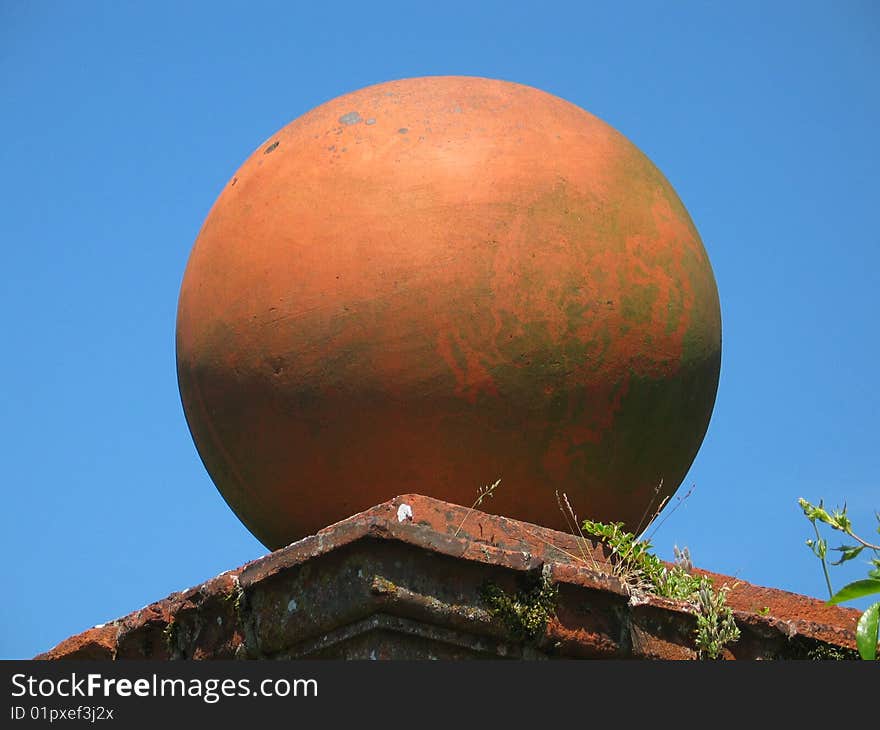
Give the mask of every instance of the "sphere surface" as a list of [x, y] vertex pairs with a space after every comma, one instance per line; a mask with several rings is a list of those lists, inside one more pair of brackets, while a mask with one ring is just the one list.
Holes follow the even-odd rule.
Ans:
[[554, 491], [565, 492], [581, 518], [624, 521], [632, 529], [680, 485], [702, 442], [713, 408], [720, 370], [721, 320], [717, 288], [706, 252], [686, 210], [663, 175], [632, 143], [604, 122], [560, 98], [520, 84], [470, 77], [426, 77], [379, 84], [329, 101], [287, 125], [252, 154], [223, 190], [203, 225], [190, 256], [180, 294], [177, 325], [178, 380], [187, 421], [205, 466], [228, 504], [261, 542], [274, 549], [400, 493], [416, 492], [470, 506], [482, 485], [503, 480], [481, 509], [564, 529]]

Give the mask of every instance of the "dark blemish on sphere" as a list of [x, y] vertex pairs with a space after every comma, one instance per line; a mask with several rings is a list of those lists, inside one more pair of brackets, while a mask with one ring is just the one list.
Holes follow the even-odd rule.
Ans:
[[265, 149], [264, 154], [268, 154], [275, 150], [279, 145], [279, 141], [275, 142]]
[[286, 363], [283, 357], [276, 357], [271, 359], [270, 363], [271, 369], [275, 376], [280, 376], [284, 371]]
[[398, 133], [403, 134], [407, 134], [408, 132], [408, 128], [400, 128], [399, 130], [398, 128]]
[[238, 177], [234, 177], [231, 182], [231, 186], [234, 186], [237, 182]]
[[344, 125], [350, 125], [355, 124], [361, 121], [361, 118], [358, 112], [352, 111], [340, 117], [338, 121]]

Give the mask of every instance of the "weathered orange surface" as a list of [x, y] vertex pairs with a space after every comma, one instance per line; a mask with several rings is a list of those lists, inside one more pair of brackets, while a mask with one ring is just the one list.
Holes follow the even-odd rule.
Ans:
[[710, 262], [688, 214], [666, 179], [639, 150], [607, 124], [564, 100], [523, 85], [471, 77], [430, 77], [379, 84], [330, 101], [292, 122], [253, 153], [221, 192], [195, 243], [182, 285], [177, 322], [178, 377], [187, 420], [203, 461], [225, 499], [252, 532], [274, 549], [403, 491], [412, 490], [469, 505], [481, 486], [502, 477], [502, 484], [482, 508], [551, 526], [563, 526], [553, 491], [565, 491], [581, 516], [637, 524], [652, 504], [677, 489], [704, 438], [717, 389], [721, 347], [720, 307]]

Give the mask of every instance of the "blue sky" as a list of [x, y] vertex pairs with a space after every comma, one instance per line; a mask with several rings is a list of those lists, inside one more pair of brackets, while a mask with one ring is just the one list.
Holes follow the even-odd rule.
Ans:
[[[324, 101], [369, 84], [410, 76], [460, 74], [515, 80], [554, 93], [601, 117], [636, 143], [666, 174], [693, 217], [712, 261], [722, 303], [724, 350], [718, 397], [706, 440], [679, 494], [692, 484], [697, 488], [653, 537], [661, 557], [671, 558], [673, 544], [688, 546], [698, 566], [760, 584], [822, 597], [821, 566], [803, 545], [810, 531], [797, 506], [797, 497], [848, 505], [857, 530], [876, 538], [873, 510], [880, 509], [877, 293], [880, 289], [880, 233], [877, 224], [880, 157], [880, 6], [872, 2], [588, 2], [298, 3], [36, 2], [0, 0], [0, 249], [3, 259], [0, 424], [5, 503], [0, 515], [5, 591], [0, 607], [0, 658], [27, 658], [94, 624], [109, 620], [266, 553], [229, 510], [203, 469], [184, 420], [176, 383], [174, 333], [178, 291], [191, 246], [216, 195], [254, 148], [285, 124]], [[865, 572], [861, 564], [836, 576], [838, 585]]]

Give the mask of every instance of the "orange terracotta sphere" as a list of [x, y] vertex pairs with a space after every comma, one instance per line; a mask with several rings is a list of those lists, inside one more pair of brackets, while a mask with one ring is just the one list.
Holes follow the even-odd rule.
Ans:
[[721, 317], [716, 283], [701, 238], [671, 185], [645, 155], [612, 127], [569, 102], [525, 85], [473, 77], [427, 77], [378, 84], [329, 101], [287, 125], [257, 149], [223, 189], [195, 242], [181, 288], [177, 324], [177, 372], [187, 422], [205, 466], [228, 504], [260, 541], [274, 549], [403, 492], [417, 492], [464, 505], [473, 504], [480, 486], [503, 480], [482, 509], [553, 527], [565, 527], [554, 492], [565, 492], [581, 518], [623, 521], [632, 529], [682, 482], [705, 435], [716, 396], [721, 356]]

